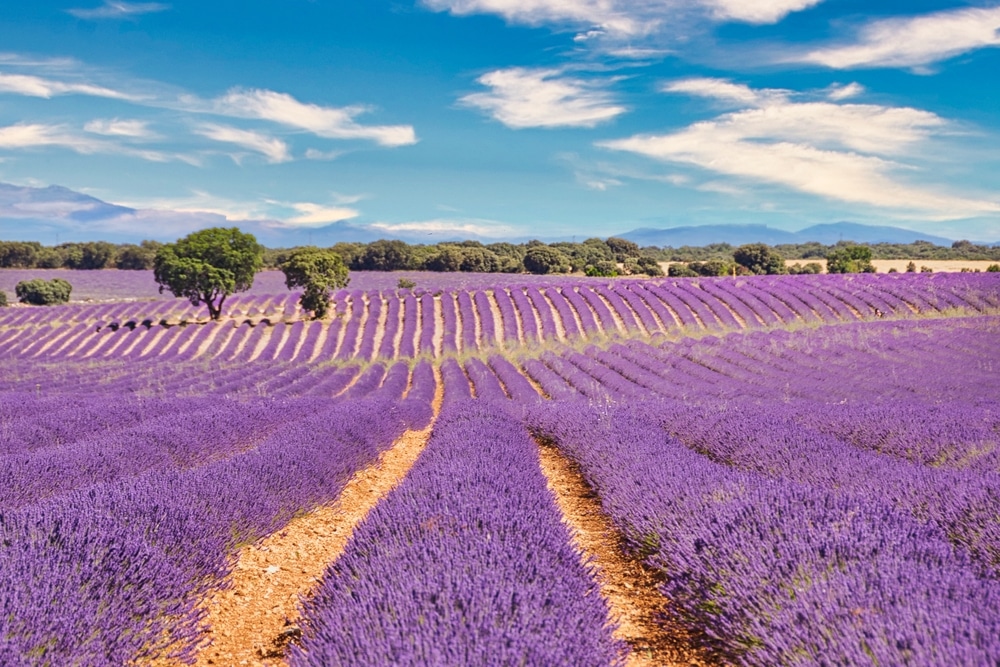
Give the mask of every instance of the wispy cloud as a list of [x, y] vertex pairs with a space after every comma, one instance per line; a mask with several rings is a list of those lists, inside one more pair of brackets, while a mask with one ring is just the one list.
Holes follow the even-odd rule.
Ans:
[[511, 226], [500, 222], [485, 219], [469, 218], [449, 219], [445, 218], [421, 221], [414, 221], [397, 223], [377, 222], [367, 225], [369, 228], [389, 233], [423, 234], [432, 237], [445, 237], [476, 236], [486, 238], [508, 238], [521, 232]]
[[701, 4], [708, 8], [715, 19], [721, 21], [736, 21], [754, 24], [770, 24], [777, 23], [789, 14], [807, 9], [820, 3], [823, 0], [702, 0]]
[[793, 62], [812, 63], [835, 69], [899, 67], [918, 69], [976, 49], [1000, 46], [1000, 7], [986, 8], [967, 8], [937, 12], [920, 16], [880, 20], [861, 27], [854, 41], [812, 49], [788, 59]]
[[[715, 173], [777, 185], [831, 199], [889, 209], [915, 211], [939, 219], [958, 218], [1000, 211], [1000, 198], [992, 200], [967, 197], [908, 183], [899, 177], [899, 171], [912, 171], [913, 167], [897, 160], [916, 156], [929, 138], [947, 129], [946, 121], [933, 113], [911, 108], [825, 102], [795, 102], [772, 91], [747, 89], [754, 95], [747, 108], [688, 126], [680, 131], [659, 135], [641, 135], [597, 144], [608, 149], [632, 152], [668, 162], [694, 165]], [[730, 101], [736, 96], [729, 82], [708, 80], [698, 88], [690, 82], [675, 88], [676, 92], [717, 90], [717, 97]]]
[[181, 161], [194, 165], [201, 164], [197, 158], [182, 154], [143, 149], [108, 140], [98, 139], [78, 132], [64, 124], [22, 123], [0, 128], [0, 149], [13, 150], [24, 150], [40, 148], [63, 148], [85, 155], [100, 154], [125, 155], [155, 162]]
[[138, 97], [119, 91], [89, 83], [61, 81], [31, 75], [0, 73], [0, 93], [8, 93], [34, 97], [47, 98], [62, 95], [74, 94], [130, 101], [137, 101]]
[[78, 18], [86, 20], [119, 19], [135, 17], [145, 14], [161, 12], [170, 9], [170, 5], [156, 2], [135, 3], [107, 0], [103, 5], [95, 8], [78, 8], [66, 10], [68, 13]]
[[150, 129], [148, 121], [113, 118], [115, 119], [95, 119], [85, 124], [84, 128], [87, 132], [107, 136], [148, 140], [158, 138], [157, 134]]
[[307, 131], [321, 137], [333, 139], [358, 139], [371, 140], [381, 145], [393, 147], [413, 144], [417, 142], [415, 131], [411, 125], [396, 125], [368, 126], [357, 123], [354, 118], [369, 110], [365, 107], [357, 106], [335, 108], [300, 102], [290, 95], [267, 90], [254, 89], [250, 90], [234, 89], [223, 96], [212, 101], [209, 110], [215, 113], [232, 117], [266, 120], [290, 127]]
[[559, 69], [541, 69], [511, 68], [491, 72], [479, 77], [478, 82], [490, 88], [489, 92], [472, 93], [459, 99], [461, 104], [482, 110], [505, 125], [514, 129], [533, 128], [592, 127], [611, 120], [626, 111], [626, 107], [616, 104], [609, 93], [601, 88], [602, 83], [566, 76]]
[[354, 218], [360, 215], [358, 211], [349, 207], [329, 206], [306, 202], [300, 202], [289, 205], [299, 213], [294, 216], [282, 219], [282, 223], [288, 226], [301, 227], [322, 227], [334, 223]]
[[[205, 99], [155, 82], [119, 82], [112, 86], [96, 84], [93, 79], [109, 78], [106, 73], [97, 73], [71, 60], [34, 60], [11, 54], [0, 54], [0, 65], [13, 69], [22, 69], [22, 73], [0, 72], [0, 94], [4, 93], [43, 98], [74, 94], [113, 99], [152, 109], [167, 110], [194, 118], [212, 116], [221, 118], [253, 120], [276, 124], [285, 130], [305, 131], [323, 139], [372, 141], [386, 147], [406, 146], [418, 142], [413, 125], [367, 125], [358, 121], [358, 117], [372, 110], [364, 106], [331, 107], [299, 101], [289, 94], [268, 90], [235, 88], [216, 98]], [[197, 133], [206, 138], [238, 144], [264, 154], [274, 162], [286, 161], [287, 155], [280, 152], [279, 139], [263, 140], [267, 133], [257, 129], [238, 132], [218, 130], [219, 124], [207, 124], [208, 129]], [[87, 125], [88, 132], [123, 137], [142, 138], [138, 121], [93, 121]], [[306, 154], [309, 159], [333, 159], [340, 153], [313, 148]]]
[[270, 163], [280, 163], [290, 161], [291, 157], [288, 146], [284, 141], [259, 132], [218, 124], [204, 124], [194, 129], [196, 134], [218, 142], [233, 144], [264, 155]]

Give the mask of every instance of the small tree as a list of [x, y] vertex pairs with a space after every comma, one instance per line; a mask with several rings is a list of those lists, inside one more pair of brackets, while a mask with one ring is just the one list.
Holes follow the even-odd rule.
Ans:
[[746, 268], [751, 274], [762, 275], [785, 274], [787, 271], [783, 257], [768, 245], [761, 243], [754, 243], [740, 246], [733, 253], [733, 259], [737, 264]]
[[249, 289], [263, 261], [263, 248], [252, 234], [242, 232], [237, 228], [211, 228], [192, 233], [172, 244], [167, 244], [158, 249], [154, 262], [154, 276], [161, 293], [166, 289], [178, 297], [188, 298], [193, 305], [203, 303], [208, 307], [210, 316], [214, 320], [219, 319], [224, 301], [231, 294]]
[[833, 250], [827, 254], [827, 272], [832, 274], [839, 273], [875, 273], [876, 269], [872, 263], [872, 251], [870, 247], [861, 245], [847, 245]]
[[917, 272], [917, 268], [915, 262], [911, 261], [907, 263], [906, 269], [905, 269], [907, 273], [915, 273]]
[[284, 274], [286, 286], [290, 289], [300, 287], [304, 290], [299, 302], [303, 309], [312, 312], [314, 319], [322, 319], [329, 311], [333, 290], [345, 287], [349, 283], [348, 270], [339, 254], [332, 250], [325, 250], [313, 247], [306, 247], [293, 252], [280, 267]]
[[14, 289], [19, 302], [34, 305], [52, 305], [68, 302], [73, 288], [68, 281], [58, 278], [48, 281], [41, 279], [35, 279], [19, 282]]
[[7, 307], [8, 305], [8, 298], [5, 292], [1, 290], [0, 291], [0, 307]]
[[991, 264], [986, 268], [986, 272], [996, 273], [1000, 273], [1000, 264]]
[[638, 258], [637, 263], [642, 273], [652, 277], [664, 276], [663, 270], [656, 258], [648, 256], [643, 256]]

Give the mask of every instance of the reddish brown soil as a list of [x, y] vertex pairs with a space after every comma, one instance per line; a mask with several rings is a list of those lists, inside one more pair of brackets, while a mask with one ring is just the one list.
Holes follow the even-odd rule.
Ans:
[[596, 576], [602, 596], [608, 601], [611, 618], [619, 625], [614, 635], [631, 648], [625, 663], [627, 667], [662, 667], [678, 665], [706, 665], [710, 664], [691, 644], [690, 638], [684, 630], [670, 622], [671, 611], [669, 601], [657, 591], [657, 578], [640, 561], [625, 554], [621, 537], [601, 510], [598, 499], [585, 482], [578, 469], [553, 446], [541, 445], [539, 454], [541, 467], [565, 521], [573, 533], [573, 540], [583, 559], [596, 565]]

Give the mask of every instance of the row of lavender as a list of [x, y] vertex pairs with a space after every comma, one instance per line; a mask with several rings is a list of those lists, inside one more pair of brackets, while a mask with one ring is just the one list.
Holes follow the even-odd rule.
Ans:
[[531, 361], [525, 367], [550, 395], [564, 399], [527, 409], [527, 419], [539, 436], [553, 441], [576, 462], [633, 550], [664, 576], [663, 589], [694, 634], [727, 661], [749, 665], [798, 664], [884, 665], [997, 664], [1000, 658], [996, 621], [1000, 614], [1000, 396], [996, 373], [1000, 366], [1000, 317], [868, 323], [800, 332], [759, 332], [652, 346], [635, 342]]
[[235, 361], [373, 360], [424, 355], [431, 357], [501, 347], [516, 348], [555, 340], [624, 335], [648, 335], [681, 331], [722, 331], [807, 324], [841, 323], [891, 315], [902, 317], [960, 309], [983, 313], [1000, 307], [1000, 282], [991, 275], [954, 274], [927, 276], [862, 276], [767, 277], [689, 281], [620, 281], [605, 285], [585, 284], [557, 287], [430, 294], [341, 292], [336, 297], [335, 317], [329, 324], [299, 320], [293, 296], [277, 300], [293, 323], [251, 320], [239, 326], [234, 323], [167, 327], [128, 316], [127, 306], [113, 304], [70, 312], [58, 309], [20, 309], [20, 314], [0, 318], [0, 356], [55, 358], [141, 358], [169, 354], [185, 359], [201, 358]]
[[[974, 404], [985, 400], [981, 387], [994, 381], [997, 317], [983, 317], [860, 323], [798, 331], [758, 331], [650, 344], [632, 340], [578, 351], [571, 349], [523, 358], [518, 369], [508, 357], [495, 353], [483, 361], [473, 357], [460, 364], [453, 356], [440, 362], [446, 379], [455, 377], [450, 394], [483, 397], [509, 396], [517, 401], [536, 400], [539, 393], [558, 399], [582, 395], [603, 402], [617, 395], [640, 397], [650, 394], [684, 400], [754, 396], [761, 400], [813, 399], [823, 401], [851, 401], [856, 395], [945, 397]], [[135, 360], [128, 357], [68, 364], [60, 360], [7, 359], [0, 390], [25, 390], [41, 394], [87, 392], [99, 387], [143, 395], [294, 396], [358, 397], [386, 382], [406, 384], [412, 361], [402, 360], [388, 364], [306, 364], [284, 360], [252, 363], [212, 362], [183, 363], [185, 356], [178, 353]], [[910, 445], [922, 448], [924, 459], [948, 461], [961, 455], [925, 445]], [[939, 411], [922, 419], [932, 432], [954, 427], [955, 418], [945, 427], [928, 423], [946, 418]], [[429, 373], [429, 362], [423, 359], [414, 367]], [[869, 419], [884, 418], [888, 410], [881, 409]], [[963, 376], [956, 379], [952, 370], [963, 367]], [[855, 440], [867, 438], [867, 431], [854, 434]], [[898, 438], [884, 447], [902, 447]]]
[[4, 665], [82, 664], [109, 665], [144, 663], [166, 652], [184, 660], [203, 637], [201, 599], [223, 580], [237, 548], [279, 528], [294, 515], [336, 498], [352, 473], [370, 462], [407, 428], [423, 428], [429, 421], [436, 380], [427, 366], [409, 382], [387, 382], [365, 398], [332, 403], [326, 399], [265, 399], [234, 401], [220, 398], [144, 400], [91, 390], [90, 396], [37, 397], [29, 393], [10, 393], [0, 396], [0, 643]]

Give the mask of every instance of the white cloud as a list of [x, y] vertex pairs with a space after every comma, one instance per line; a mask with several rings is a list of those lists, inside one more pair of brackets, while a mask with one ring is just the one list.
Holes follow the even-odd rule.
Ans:
[[88, 83], [81, 83], [58, 81], [30, 75], [16, 74], [9, 74], [0, 72], [0, 92], [34, 97], [49, 98], [59, 95], [77, 94], [123, 100], [136, 100], [134, 96], [104, 87]]
[[139, 149], [119, 144], [112, 141], [103, 140], [80, 134], [65, 125], [54, 125], [34, 123], [22, 123], [0, 128], [0, 149], [17, 150], [52, 147], [68, 149], [84, 155], [99, 154], [114, 154], [131, 156], [154, 162], [180, 161], [197, 166], [200, 162], [197, 158], [181, 154]]
[[454, 236], [469, 235], [490, 238], [508, 238], [516, 234], [517, 230], [508, 225], [493, 221], [474, 218], [470, 219], [439, 219], [398, 223], [375, 222], [367, 226], [372, 229], [393, 233], [403, 232], [425, 234], [429, 236]]
[[62, 125], [31, 124], [23, 123], [0, 128], [0, 149], [24, 149], [53, 146], [66, 148], [84, 154], [91, 154], [101, 152], [105, 144], [97, 140], [77, 135]]
[[115, 119], [96, 119], [85, 124], [84, 129], [88, 132], [105, 136], [124, 137], [138, 139], [154, 139], [158, 136], [149, 129], [149, 123], [145, 121], [113, 118]]
[[509, 127], [517, 129], [537, 127], [549, 128], [562, 127], [593, 127], [600, 123], [608, 121], [625, 112], [626, 108], [614, 103], [609, 93], [599, 88], [598, 84], [580, 79], [563, 76], [559, 69], [543, 69], [512, 68], [489, 72], [476, 81], [490, 88], [490, 92], [473, 93], [459, 99], [462, 104], [482, 110]]
[[113, 19], [127, 18], [150, 13], [162, 12], [169, 9], [170, 5], [156, 2], [134, 3], [111, 0], [105, 0], [104, 5], [95, 8], [81, 9], [70, 9], [66, 11], [77, 18], [88, 20]]
[[498, 15], [510, 23], [533, 26], [552, 25], [558, 28], [566, 27], [581, 30], [577, 41], [593, 40], [599, 42], [609, 40], [613, 42], [649, 36], [669, 28], [694, 14], [712, 21], [737, 21], [755, 24], [776, 23], [789, 14], [818, 4], [823, 0], [698, 0], [694, 3], [680, 0], [423, 0], [424, 5], [435, 11], [447, 11], [455, 15], [488, 14]]
[[828, 94], [828, 98], [835, 101], [839, 101], [859, 96], [865, 92], [865, 87], [855, 82], [845, 85], [835, 85], [831, 87]]
[[892, 67], [918, 68], [980, 48], [1000, 46], [1000, 7], [986, 8], [966, 8], [939, 12], [920, 16], [876, 21], [860, 29], [857, 40], [850, 44], [830, 46], [812, 50], [790, 59], [797, 62], [813, 63], [836, 69]]
[[738, 21], [753, 24], [770, 24], [777, 23], [790, 13], [802, 11], [818, 4], [823, 0], [702, 0], [702, 4], [710, 10], [714, 18], [721, 21]]
[[743, 84], [736, 84], [724, 79], [695, 77], [667, 82], [661, 86], [661, 92], [682, 93], [745, 105], [756, 105], [768, 98], [788, 97], [786, 91], [768, 90], [754, 90]]
[[329, 151], [323, 151], [316, 149], [310, 148], [306, 150], [305, 155], [306, 159], [320, 161], [328, 161], [336, 159], [344, 154], [344, 151], [339, 151], [335, 150]]
[[327, 107], [301, 102], [289, 95], [268, 90], [251, 90], [233, 89], [223, 96], [213, 101], [210, 110], [218, 114], [234, 117], [265, 120], [307, 131], [321, 137], [333, 139], [359, 139], [372, 140], [381, 145], [393, 147], [414, 144], [417, 140], [413, 127], [409, 125], [368, 126], [357, 123], [354, 118], [368, 110], [363, 107]]
[[195, 129], [195, 133], [215, 141], [234, 144], [263, 155], [272, 163], [290, 162], [291, 158], [287, 144], [281, 140], [262, 133], [218, 124], [205, 124]]
[[357, 217], [360, 213], [355, 209], [344, 207], [332, 207], [313, 203], [303, 202], [291, 204], [291, 208], [299, 212], [299, 215], [281, 220], [285, 225], [301, 227], [322, 227], [337, 222]]
[[[824, 102], [794, 103], [783, 97], [758, 95], [752, 107], [693, 124], [677, 132], [660, 135], [639, 135], [598, 144], [602, 147], [645, 155], [663, 161], [693, 165], [721, 174], [781, 186], [831, 199], [886, 208], [920, 212], [943, 220], [1000, 211], [1000, 201], [964, 197], [910, 184], [898, 178], [896, 172], [913, 167], [899, 163], [896, 158], [916, 152], [934, 134], [946, 128], [946, 122], [935, 114], [917, 109]], [[714, 87], [733, 99], [724, 85]], [[707, 82], [701, 90], [712, 89], [713, 83]]]

